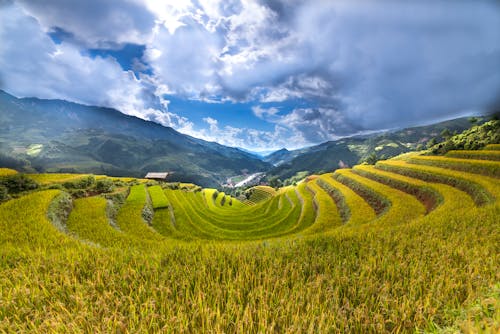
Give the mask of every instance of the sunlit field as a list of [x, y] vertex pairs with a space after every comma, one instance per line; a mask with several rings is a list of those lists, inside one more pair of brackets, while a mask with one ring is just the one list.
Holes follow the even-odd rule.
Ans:
[[[280, 188], [256, 187], [245, 203], [214, 189], [203, 189], [191, 184], [173, 184], [80, 175], [28, 175], [43, 186], [14, 196], [0, 205], [0, 331], [11, 332], [258, 332], [355, 332], [360, 333], [401, 332], [499, 332], [499, 317], [500, 171], [496, 148], [492, 146], [483, 151], [451, 153], [446, 157], [412, 156], [406, 159], [381, 161], [374, 166], [364, 165], [312, 177], [296, 185]], [[84, 188], [85, 196], [73, 189], [73, 198], [68, 195], [65, 181]], [[109, 179], [107, 191], [94, 193], [88, 189], [99, 182], [102, 189]], [[1, 177], [15, 176], [15, 171], [0, 168]]]

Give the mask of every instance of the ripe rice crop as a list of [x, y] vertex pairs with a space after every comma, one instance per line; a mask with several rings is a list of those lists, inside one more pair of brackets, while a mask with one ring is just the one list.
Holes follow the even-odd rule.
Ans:
[[[41, 185], [45, 185], [57, 183], [61, 183], [75, 181], [83, 179], [91, 175], [89, 174], [66, 174], [48, 173], [43, 174], [27, 174], [28, 178], [29, 177]], [[103, 178], [106, 176], [98, 175], [94, 177], [97, 179]]]
[[[48, 217], [57, 216], [64, 208], [60, 190], [36, 190], [0, 205], [0, 332], [132, 332], [204, 332], [295, 333], [304, 332], [335, 333], [496, 332], [500, 331], [499, 290], [500, 235], [498, 231], [500, 179], [475, 173], [460, 171], [448, 164], [440, 167], [417, 164], [409, 162], [393, 160], [379, 162], [376, 166], [360, 166], [318, 176], [296, 186], [285, 187], [251, 206], [222, 205], [214, 199], [215, 190], [194, 191], [195, 187], [172, 190], [156, 186], [134, 185], [116, 215], [110, 214], [108, 200], [98, 196], [76, 199], [67, 220], [58, 229]], [[218, 192], [216, 199], [235, 200]], [[54, 183], [67, 176], [53, 177]], [[155, 210], [150, 210], [149, 195]], [[374, 211], [382, 203], [383, 210]]]
[[382, 225], [388, 225], [406, 223], [412, 220], [423, 216], [425, 212], [425, 208], [417, 199], [410, 195], [401, 191], [358, 175], [349, 170], [341, 170], [336, 172], [340, 174], [345, 179], [352, 180], [361, 187], [366, 187], [370, 189], [379, 196], [384, 198], [384, 203], [388, 203], [386, 209], [380, 214], [378, 219], [373, 222]]
[[404, 175], [421, 179], [428, 182], [437, 182], [450, 185], [466, 192], [473, 198], [477, 205], [482, 205], [490, 203], [495, 200], [494, 194], [498, 194], [500, 190], [499, 180], [483, 176], [455, 171], [437, 167], [421, 165], [416, 165], [398, 161], [389, 160], [377, 163], [377, 168], [397, 173]]
[[339, 213], [349, 210], [349, 215], [345, 214], [346, 222], [349, 227], [366, 223], [371, 221], [376, 218], [375, 212], [365, 200], [350, 188], [337, 181], [333, 177], [333, 173], [322, 174], [317, 182], [321, 186], [321, 181], [325, 182], [328, 186], [328, 187], [323, 186], [325, 190], [333, 188], [337, 189], [339, 196], [343, 197], [342, 204], [336, 203], [339, 208]]
[[444, 198], [431, 186], [420, 180], [413, 179], [397, 174], [386, 172], [369, 165], [360, 165], [353, 168], [355, 173], [405, 192], [416, 197], [426, 208], [426, 211], [429, 212], [436, 208]]
[[478, 174], [500, 178], [500, 164], [495, 161], [480, 160], [464, 159], [453, 158], [438, 156], [416, 156], [409, 159], [409, 163], [410, 162], [414, 164], [419, 164], [452, 169], [460, 171]]
[[0, 177], [5, 176], [14, 175], [18, 173], [17, 171], [9, 168], [0, 168]]
[[500, 150], [500, 144], [489, 144], [484, 147], [485, 150]]
[[500, 161], [500, 151], [496, 150], [478, 150], [474, 151], [470, 150], [454, 150], [447, 152], [446, 156], [449, 157], [459, 158], [466, 159], [474, 159], [487, 160]]

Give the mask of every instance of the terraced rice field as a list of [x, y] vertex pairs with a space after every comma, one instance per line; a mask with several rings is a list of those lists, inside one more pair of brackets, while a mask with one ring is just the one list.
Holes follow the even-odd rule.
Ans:
[[[245, 203], [214, 189], [201, 189], [193, 185], [185, 185], [176, 190], [143, 184], [131, 185], [125, 203], [118, 207], [100, 195], [76, 199], [62, 215], [58, 207], [65, 195], [59, 190], [41, 190], [0, 204], [0, 332], [253, 332], [300, 333], [353, 332], [357, 333], [404, 332], [498, 332], [500, 328], [500, 251], [500, 164], [497, 145], [481, 151], [450, 151], [446, 157], [412, 156], [405, 160], [381, 161], [374, 166], [362, 165], [309, 178], [298, 185], [281, 188], [255, 187]], [[72, 180], [81, 176], [62, 175], [58, 176], [34, 176], [38, 181], [49, 184]]]
[[245, 202], [247, 204], [252, 205], [266, 200], [276, 195], [276, 191], [272, 188], [267, 186], [257, 186], [252, 188], [246, 192], [248, 192], [250, 196], [249, 197]]
[[17, 171], [13, 170], [14, 169], [4, 168], [0, 168], [0, 177], [3, 176], [13, 175], [17, 174]]

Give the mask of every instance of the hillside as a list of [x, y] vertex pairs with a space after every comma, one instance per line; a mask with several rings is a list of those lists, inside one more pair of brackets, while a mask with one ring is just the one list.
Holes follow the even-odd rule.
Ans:
[[[415, 150], [420, 144], [423, 148], [432, 138], [442, 140], [441, 132], [446, 129], [451, 133], [460, 132], [473, 126], [467, 117], [456, 119], [429, 125], [370, 135], [358, 136], [327, 142], [311, 147], [293, 151], [281, 150], [267, 156], [264, 160], [276, 166], [267, 173], [268, 179], [277, 178], [284, 180], [290, 178], [300, 172], [306, 171], [311, 174], [324, 172], [355, 165], [372, 154], [376, 154], [377, 158], [386, 159], [407, 152]], [[478, 124], [485, 122], [485, 117], [477, 120]]]
[[243, 169], [251, 173], [265, 170], [269, 168], [268, 164], [243, 151], [194, 138], [180, 133], [171, 128], [123, 114], [113, 109], [81, 105], [59, 100], [44, 100], [33, 98], [18, 99], [0, 90], [0, 165], [8, 166], [29, 171], [107, 174], [116, 176], [129, 175], [140, 177], [149, 171], [169, 171], [174, 172], [172, 179], [193, 182], [206, 186], [218, 186], [231, 176], [242, 174]]
[[222, 332], [307, 332], [312, 326], [319, 332], [361, 332], [366, 333], [427, 331], [464, 332], [498, 332], [498, 264], [500, 260], [498, 226], [500, 211], [500, 151], [498, 145], [488, 145], [486, 149], [457, 158], [455, 151], [444, 157], [412, 155], [402, 160], [379, 161], [375, 166], [363, 165], [309, 178], [296, 186], [278, 189], [256, 187], [246, 204], [214, 189], [203, 189], [192, 184], [158, 184], [129, 178], [63, 174], [18, 175], [14, 170], [0, 169], [0, 188], [8, 195], [0, 206], [1, 298], [0, 331], [63, 332], [84, 328], [105, 332], [193, 332], [205, 327]]

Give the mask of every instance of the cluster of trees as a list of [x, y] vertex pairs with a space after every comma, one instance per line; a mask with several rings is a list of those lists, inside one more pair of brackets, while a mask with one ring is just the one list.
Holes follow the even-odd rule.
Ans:
[[359, 164], [365, 164], [374, 165], [378, 162], [377, 161], [386, 159], [385, 155], [377, 156], [378, 155], [374, 152], [373, 152], [368, 155], [368, 156], [364, 158], [359, 161]]
[[16, 195], [24, 192], [34, 190], [40, 186], [33, 180], [23, 174], [16, 174], [12, 175], [4, 176], [0, 178], [0, 202], [9, 199], [12, 195]]
[[121, 181], [114, 181], [108, 178], [96, 180], [93, 175], [90, 175], [74, 181], [65, 182], [61, 185], [57, 185], [51, 186], [55, 188], [59, 188], [68, 192], [74, 197], [78, 198], [96, 194], [112, 192], [115, 188], [115, 186], [120, 186], [125, 184]]
[[[438, 142], [437, 138], [433, 138], [426, 144], [432, 154], [444, 154], [451, 150], [475, 150], [480, 149], [489, 144], [500, 143], [500, 121], [495, 118], [481, 125], [474, 126], [460, 134], [455, 133], [451, 133], [448, 129], [444, 129], [441, 133], [442, 141]], [[473, 124], [477, 123], [477, 118], [471, 118], [469, 121]]]

